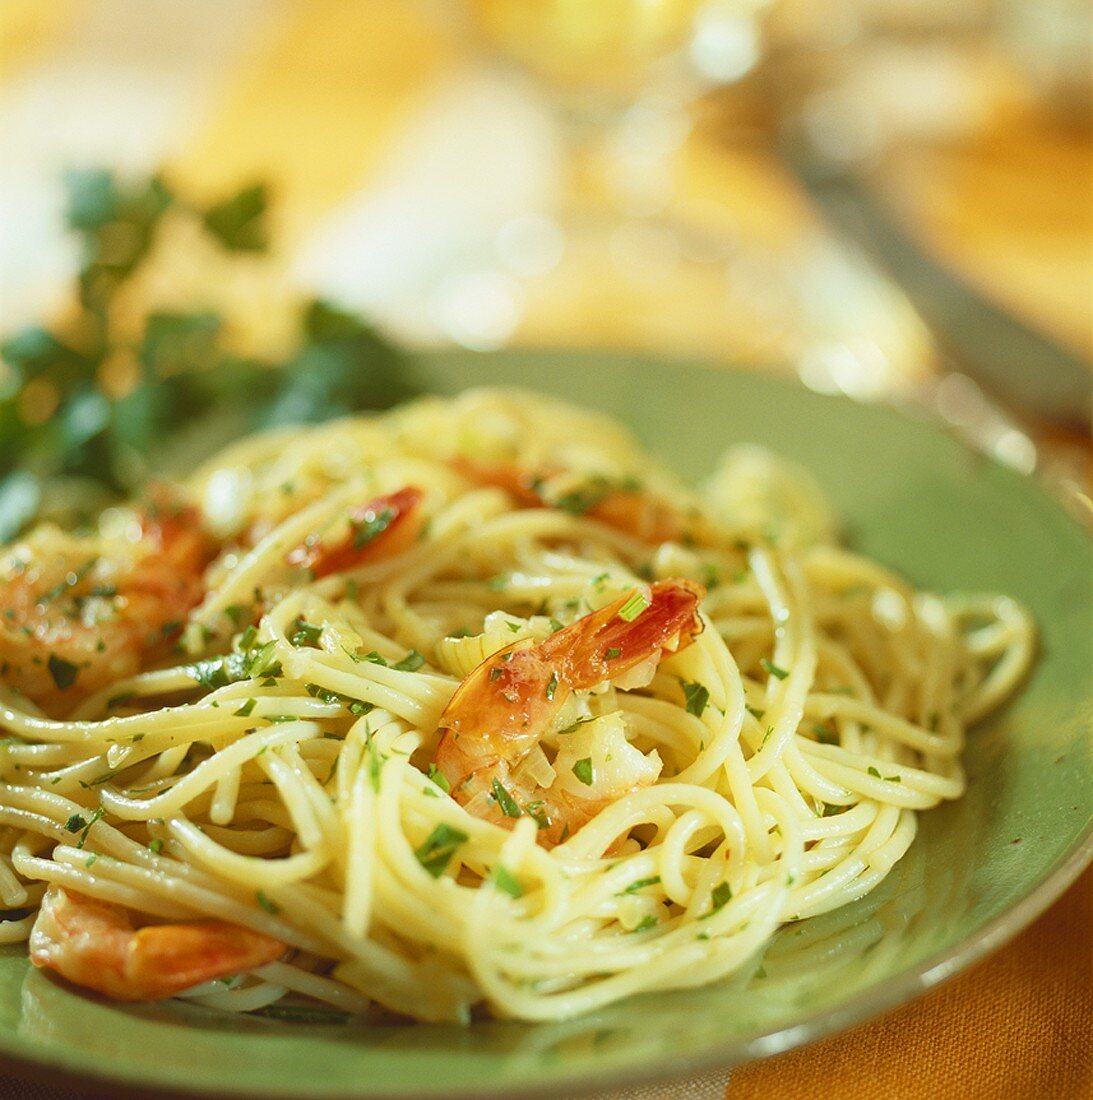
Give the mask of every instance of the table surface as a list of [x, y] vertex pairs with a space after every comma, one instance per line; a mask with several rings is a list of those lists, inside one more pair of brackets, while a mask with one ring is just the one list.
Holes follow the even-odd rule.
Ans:
[[[276, 182], [279, 247], [292, 280], [315, 285], [367, 310], [412, 339], [443, 339], [418, 307], [421, 285], [435, 286], [437, 256], [458, 257], [469, 224], [491, 225], [499, 202], [510, 219], [535, 211], [544, 198], [536, 172], [551, 140], [548, 112], [534, 88], [482, 64], [432, 6], [405, 0], [245, 0], [136, 5], [119, 0], [28, 0], [0, 5], [0, 296], [0, 330], [50, 311], [73, 259], [59, 236], [59, 171], [69, 163], [107, 163], [138, 172], [167, 162], [174, 178], [207, 195], [258, 177]], [[1052, 909], [998, 954], [897, 1012], [823, 1042], [716, 1077], [678, 1085], [659, 1095], [734, 1100], [817, 1094], [899, 1096], [1080, 1097], [1093, 1091], [1093, 953], [1093, 876], [1088, 871]], [[1038, 125], [1033, 109], [992, 114], [991, 129], [962, 144], [900, 149], [876, 170], [873, 184], [928, 248], [990, 296], [1080, 352], [1093, 352], [1089, 134]], [[794, 256], [804, 241], [812, 250], [827, 231], [796, 185], [761, 147], [729, 147], [701, 126], [679, 158], [673, 202], [693, 223]], [[732, 346], [734, 358], [770, 366], [782, 351], [753, 342], [715, 317], [695, 313], [669, 285], [656, 317], [636, 317], [629, 302], [542, 286], [522, 302], [522, 313], [504, 339], [536, 344], [627, 345], [676, 354]], [[921, 332], [878, 292], [861, 324], [874, 324], [892, 380], [932, 369]], [[0, 1098], [71, 1100], [77, 1095], [0, 1076]], [[471, 174], [460, 169], [458, 151], [478, 133], [495, 149]], [[491, 173], [498, 180], [483, 198], [474, 188]]]

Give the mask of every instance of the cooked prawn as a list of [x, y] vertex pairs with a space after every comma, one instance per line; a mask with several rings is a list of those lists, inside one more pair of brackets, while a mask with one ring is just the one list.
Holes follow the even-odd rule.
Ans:
[[150, 1001], [171, 997], [198, 984], [265, 965], [279, 958], [287, 950], [286, 945], [264, 934], [223, 921], [211, 920], [188, 923], [150, 924], [136, 928], [126, 910], [51, 883], [45, 894], [29, 940], [30, 958], [36, 967], [53, 969], [71, 982], [123, 1001]]
[[659, 768], [636, 767], [630, 780], [615, 773], [607, 784], [587, 775], [582, 791], [567, 791], [556, 782], [547, 788], [514, 779], [513, 772], [538, 744], [573, 692], [624, 679], [633, 687], [644, 672], [647, 683], [664, 655], [686, 648], [703, 629], [697, 608], [706, 591], [699, 585], [682, 579], [654, 583], [646, 605], [633, 617], [627, 611], [644, 603], [638, 589], [560, 630], [538, 644], [518, 642], [485, 659], [460, 685], [438, 722], [442, 733], [434, 762], [448, 782], [454, 799], [502, 825], [525, 811], [538, 818], [540, 843], [550, 846], [576, 830], [604, 806], [622, 794], [655, 781]]
[[424, 495], [420, 489], [410, 486], [390, 494], [378, 497], [354, 510], [349, 517], [350, 533], [343, 539], [329, 546], [317, 538], [294, 548], [285, 558], [288, 565], [309, 569], [316, 579], [351, 569], [369, 562], [392, 556], [406, 549], [416, 538], [420, 530], [420, 504]]
[[552, 470], [525, 471], [507, 464], [480, 464], [458, 456], [450, 462], [459, 474], [476, 483], [504, 489], [522, 508], [552, 507], [587, 516], [645, 542], [657, 544], [669, 541], [706, 544], [715, 538], [703, 516], [682, 511], [674, 504], [659, 498], [630, 479], [613, 480], [601, 475], [591, 475], [582, 482], [574, 483], [566, 471]]
[[52, 527], [42, 527], [8, 551], [0, 565], [0, 675], [4, 683], [51, 712], [67, 710], [85, 696], [111, 682], [133, 675], [149, 662], [166, 654], [181, 632], [186, 614], [200, 601], [204, 591], [204, 570], [214, 552], [195, 508], [165, 503], [161, 493], [159, 501], [144, 508], [124, 535], [112, 539], [66, 536]]

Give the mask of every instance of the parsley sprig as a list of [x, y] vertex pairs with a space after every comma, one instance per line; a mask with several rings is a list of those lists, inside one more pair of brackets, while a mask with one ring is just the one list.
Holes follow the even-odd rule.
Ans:
[[[269, 245], [269, 190], [259, 182], [207, 205], [191, 201], [159, 175], [125, 182], [106, 169], [94, 168], [66, 173], [66, 226], [78, 239], [80, 258], [70, 305], [55, 324], [33, 324], [0, 340], [0, 543], [6, 542], [41, 513], [79, 524], [116, 496], [128, 495], [150, 475], [192, 466], [234, 436], [264, 426], [323, 420], [363, 408], [385, 408], [413, 394], [406, 358], [365, 321], [318, 298], [299, 302], [296, 347], [277, 362], [248, 353], [227, 317], [210, 308], [150, 309], [141, 299], [141, 273], [162, 254], [177, 250], [188, 221], [217, 249], [237, 259], [241, 279]], [[77, 495], [85, 512], [73, 514], [62, 502]], [[78, 495], [64, 489], [78, 483]]]

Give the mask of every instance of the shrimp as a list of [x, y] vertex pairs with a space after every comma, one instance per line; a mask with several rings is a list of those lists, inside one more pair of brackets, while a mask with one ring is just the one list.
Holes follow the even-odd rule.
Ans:
[[388, 495], [380, 496], [354, 510], [349, 517], [351, 534], [337, 544], [327, 545], [317, 538], [309, 540], [290, 551], [285, 560], [289, 565], [310, 570], [315, 579], [346, 571], [369, 562], [392, 556], [404, 550], [414, 541], [420, 530], [420, 504], [424, 495], [420, 489], [410, 486]]
[[181, 631], [185, 616], [204, 596], [204, 570], [213, 555], [213, 546], [202, 530], [195, 508], [166, 504], [160, 492], [158, 500], [143, 509], [125, 535], [113, 539], [65, 536], [52, 527], [39, 528], [23, 543], [12, 548], [0, 566], [0, 676], [5, 684], [52, 713], [65, 709], [114, 680], [126, 678], [168, 652]]
[[456, 471], [473, 482], [503, 489], [523, 508], [553, 507], [579, 515], [585, 515], [642, 541], [657, 544], [665, 542], [708, 543], [717, 538], [701, 515], [684, 512], [674, 505], [651, 494], [632, 479], [613, 480], [603, 475], [593, 474], [575, 486], [564, 471], [554, 469], [534, 471], [523, 471], [514, 466], [502, 464], [480, 464], [458, 456], [450, 462]]
[[[601, 683], [622, 681], [632, 687], [650, 681], [657, 663], [667, 654], [688, 647], [703, 629], [697, 608], [706, 590], [687, 579], [654, 583], [646, 605], [638, 589], [599, 610], [586, 615], [537, 644], [519, 641], [484, 660], [460, 685], [437, 723], [442, 732], [434, 761], [458, 802], [484, 811], [477, 814], [504, 825], [527, 811], [539, 821], [539, 842], [549, 847], [581, 826], [609, 802], [627, 792], [655, 781], [659, 768], [635, 767], [632, 782], [615, 775], [609, 784], [600, 784], [592, 774], [579, 794], [555, 782], [547, 789], [515, 780], [512, 773], [536, 747], [573, 692], [590, 689]], [[620, 746], [647, 761], [622, 738]]]
[[168, 998], [201, 983], [268, 964], [286, 953], [286, 945], [264, 934], [220, 920], [150, 925], [136, 928], [126, 910], [51, 883], [45, 893], [29, 941], [30, 958], [35, 967], [52, 969], [74, 984], [92, 989], [121, 1001], [150, 1001]]

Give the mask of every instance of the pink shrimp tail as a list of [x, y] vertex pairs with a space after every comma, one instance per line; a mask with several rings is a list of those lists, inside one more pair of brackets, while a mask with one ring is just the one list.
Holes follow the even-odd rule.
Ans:
[[349, 516], [354, 534], [338, 544], [327, 546], [320, 541], [295, 547], [285, 558], [288, 565], [310, 569], [316, 579], [352, 569], [370, 562], [390, 557], [406, 549], [416, 539], [421, 527], [420, 504], [425, 494], [416, 487], [408, 486], [393, 493], [377, 497], [355, 509]]

